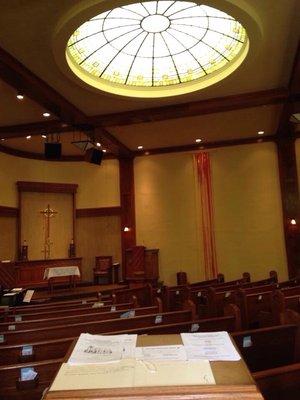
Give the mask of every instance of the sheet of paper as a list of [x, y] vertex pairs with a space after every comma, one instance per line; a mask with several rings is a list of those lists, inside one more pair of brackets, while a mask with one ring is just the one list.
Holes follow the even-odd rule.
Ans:
[[18, 293], [12, 292], [10, 292], [3, 295], [4, 296], [14, 296]]
[[135, 355], [136, 359], [149, 360], [165, 360], [182, 361], [187, 360], [187, 355], [185, 349], [183, 345], [171, 345], [167, 346], [154, 346], [140, 347], [136, 347], [135, 351]]
[[235, 361], [240, 360], [240, 356], [231, 341], [229, 336], [227, 332], [200, 332], [195, 333], [182, 333], [181, 337], [187, 353], [188, 360], [203, 360], [205, 359], [211, 361]]
[[186, 361], [156, 361], [148, 362], [150, 361], [137, 360], [136, 363], [137, 363], [135, 371], [134, 384], [135, 387], [151, 386], [174, 386], [215, 384], [214, 377], [208, 360], [200, 360], [192, 362]]
[[[61, 368], [52, 385], [49, 391], [60, 390], [75, 390], [132, 387], [159, 386], [199, 385], [215, 384], [215, 382], [209, 362], [205, 360], [191, 362], [185, 361], [158, 361], [152, 362], [140, 360], [126, 359], [116, 363], [85, 365], [74, 365], [62, 364]], [[175, 374], [169, 372], [177, 370]]]
[[121, 360], [123, 358], [129, 358], [134, 357], [134, 350], [136, 345], [137, 335], [101, 335], [81, 334], [78, 340], [68, 361], [69, 364], [96, 364]]
[[22, 288], [14, 288], [10, 290], [13, 292], [19, 292], [23, 290]]
[[62, 364], [58, 374], [55, 379], [49, 391], [60, 390], [73, 390], [92, 389], [111, 388], [132, 387], [134, 382], [135, 360], [131, 359], [127, 359], [116, 363], [85, 365], [76, 365]]
[[32, 297], [34, 293], [34, 290], [27, 290], [25, 295], [23, 299], [23, 303], [30, 303]]

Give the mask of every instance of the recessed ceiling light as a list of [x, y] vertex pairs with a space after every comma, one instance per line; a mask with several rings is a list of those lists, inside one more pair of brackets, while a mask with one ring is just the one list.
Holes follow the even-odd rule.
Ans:
[[199, 138], [198, 138], [194, 141], [197, 143], [199, 143], [203, 140]]
[[257, 131], [258, 135], [263, 135], [264, 133], [264, 131], [258, 131], [258, 133]]
[[46, 135], [42, 134], [42, 138], [46, 139], [48, 137]]
[[50, 113], [48, 112], [44, 112], [43, 115], [45, 117], [50, 117]]
[[101, 147], [101, 143], [97, 142], [96, 145], [97, 147]]
[[31, 139], [31, 135], [29, 135], [27, 136], [26, 137], [27, 140]]
[[137, 148], [140, 150], [144, 149], [143, 148], [142, 144], [141, 146], [140, 144]]
[[105, 153], [108, 151], [105, 149], [101, 150]]
[[23, 100], [24, 99], [24, 95], [20, 94], [16, 94], [18, 95], [16, 96], [18, 100]]

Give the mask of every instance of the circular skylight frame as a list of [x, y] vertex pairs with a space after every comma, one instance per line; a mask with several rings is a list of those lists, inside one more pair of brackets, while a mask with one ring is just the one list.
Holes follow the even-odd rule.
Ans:
[[[202, 76], [191, 77], [192, 74], [183, 76], [172, 77], [168, 80], [169, 76], [164, 76], [164, 79], [152, 79], [152, 84], [140, 85], [135, 82], [128, 85], [128, 78], [125, 86], [120, 80], [120, 74], [111, 74], [110, 78], [113, 76], [113, 79], [104, 79], [92, 74], [86, 70], [72, 57], [69, 46], [66, 50], [66, 58], [68, 65], [78, 78], [95, 88], [116, 94], [125, 96], [149, 98], [172, 96], [192, 92], [203, 88], [213, 84], [223, 79], [237, 69], [247, 55], [249, 48], [249, 40], [245, 28], [237, 21], [229, 15], [230, 22], [234, 22], [235, 26], [239, 26], [243, 36], [243, 43], [241, 43], [237, 52], [229, 57], [223, 56], [220, 52], [216, 51], [223, 62], [223, 65], [218, 65], [212, 60], [208, 74], [206, 68], [199, 67], [203, 72]], [[166, 1], [152, 1], [143, 3], [148, 8], [150, 4], [166, 3], [173, 4], [175, 3], [188, 4], [198, 8], [204, 7], [220, 14], [225, 15], [225, 13], [207, 6], [200, 6], [196, 3], [183, 1], [182, 2]], [[118, 9], [128, 10], [138, 4], [137, 3], [117, 7], [100, 13], [105, 16], [110, 15]], [[90, 18], [89, 22], [81, 24], [79, 28], [89, 23], [94, 23], [99, 16]], [[148, 35], [156, 36], [158, 35], [162, 36], [162, 32], [148, 32]], [[72, 39], [74, 43], [74, 35], [71, 36], [67, 44], [73, 46]], [[78, 29], [76, 38], [79, 38], [81, 42], [87, 41], [82, 36], [78, 36]], [[139, 21], [140, 25], [147, 20], [145, 15]], [[217, 14], [210, 18], [218, 19]], [[204, 34], [198, 41], [203, 41]], [[195, 43], [192, 43], [191, 49], [195, 47]], [[143, 4], [138, 3], [139, 7]], [[169, 58], [172, 59], [173, 53]], [[220, 34], [224, 37], [226, 34]], [[113, 28], [110, 24], [110, 28]], [[174, 66], [174, 61], [172, 60]]]

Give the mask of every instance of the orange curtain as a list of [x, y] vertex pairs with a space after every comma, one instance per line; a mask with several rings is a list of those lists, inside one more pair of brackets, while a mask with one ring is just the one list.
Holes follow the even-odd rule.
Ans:
[[195, 155], [195, 159], [197, 167], [198, 180], [201, 203], [202, 222], [203, 238], [204, 259], [205, 275], [206, 279], [211, 279], [216, 278], [218, 273], [214, 229], [214, 216], [212, 192], [212, 183], [209, 152], [202, 152]]

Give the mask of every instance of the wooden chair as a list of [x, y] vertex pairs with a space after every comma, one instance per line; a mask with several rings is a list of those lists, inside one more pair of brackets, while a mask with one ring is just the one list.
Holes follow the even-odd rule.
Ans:
[[111, 284], [112, 282], [112, 256], [96, 256], [95, 259], [95, 268], [93, 269], [94, 273], [94, 283], [97, 284]]

